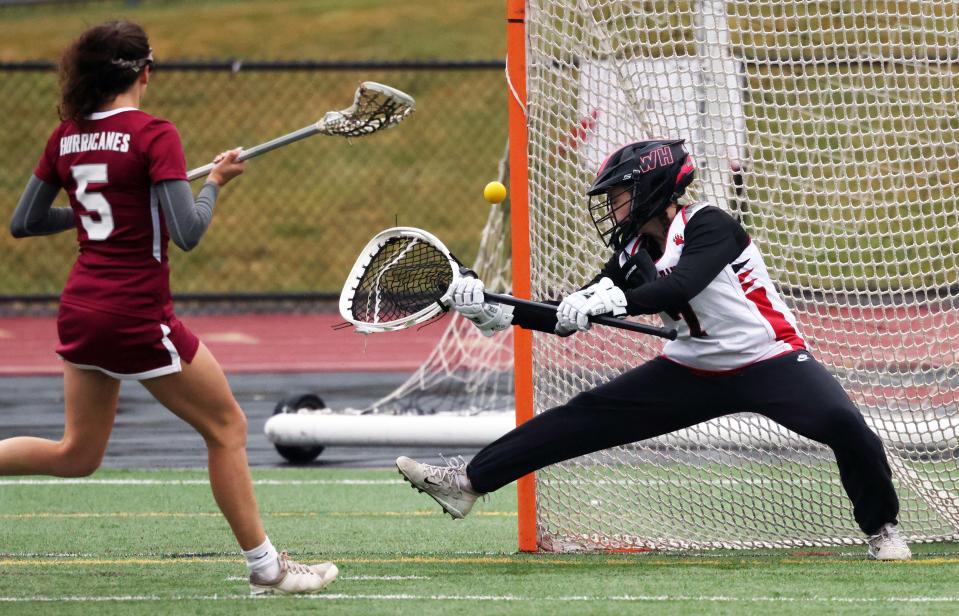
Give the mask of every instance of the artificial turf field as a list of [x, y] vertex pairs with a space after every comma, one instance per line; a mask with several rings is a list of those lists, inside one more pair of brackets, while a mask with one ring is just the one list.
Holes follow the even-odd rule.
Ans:
[[304, 561], [332, 558], [341, 569], [339, 580], [324, 593], [307, 598], [276, 597], [249, 599], [244, 567], [226, 523], [215, 507], [203, 471], [101, 471], [88, 479], [4, 478], [0, 485], [0, 613], [117, 614], [144, 613], [238, 614], [256, 610], [378, 614], [565, 613], [616, 614], [649, 611], [672, 614], [829, 613], [881, 614], [959, 613], [959, 545], [914, 545], [915, 559], [907, 563], [867, 562], [863, 548], [826, 549], [811, 555], [793, 550], [769, 551], [562, 555], [517, 554], [514, 490], [507, 488], [480, 503], [468, 519], [454, 522], [424, 496], [409, 489], [393, 471], [282, 469], [254, 472], [266, 529], [276, 545]]

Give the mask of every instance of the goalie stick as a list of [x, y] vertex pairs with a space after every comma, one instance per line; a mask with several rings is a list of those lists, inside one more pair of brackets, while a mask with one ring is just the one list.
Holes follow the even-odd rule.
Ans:
[[[395, 125], [407, 117], [415, 108], [415, 101], [411, 96], [397, 89], [371, 81], [366, 81], [361, 84], [354, 94], [353, 104], [348, 108], [338, 111], [329, 111], [320, 120], [315, 123], [245, 150], [237, 157], [237, 162], [241, 162], [317, 134], [347, 137], [361, 137]], [[214, 165], [210, 163], [187, 172], [187, 180], [192, 181], [210, 173]]]
[[[358, 333], [375, 333], [402, 330], [431, 320], [450, 308], [443, 299], [453, 281], [471, 273], [454, 257], [438, 238], [424, 230], [408, 227], [394, 227], [380, 232], [365, 246], [354, 265], [342, 289], [339, 304], [341, 316], [355, 327]], [[592, 323], [675, 340], [677, 331], [602, 315], [589, 318]], [[484, 296], [485, 301], [555, 313], [558, 306], [487, 292]]]

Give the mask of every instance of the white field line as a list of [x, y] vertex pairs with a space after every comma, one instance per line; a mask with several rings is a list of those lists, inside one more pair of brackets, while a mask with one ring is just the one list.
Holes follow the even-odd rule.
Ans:
[[411, 575], [407, 576], [391, 575], [375, 576], [377, 575], [359, 575], [357, 576], [341, 576], [336, 579], [339, 581], [343, 580], [354, 581], [376, 581], [380, 580], [385, 581], [412, 580], [428, 580], [433, 578], [426, 576], [421, 576]]
[[[554, 483], [558, 485], [624, 485], [653, 487], [658, 486], [725, 486], [748, 485], [764, 486], [775, 485], [821, 485], [824, 480], [803, 478], [795, 479], [710, 479], [706, 480], [686, 479], [621, 479], [599, 480], [587, 482], [543, 479], [542, 483], [547, 486]], [[21, 486], [99, 486], [103, 485], [132, 486], [184, 486], [188, 485], [209, 486], [208, 479], [170, 480], [148, 479], [52, 479], [0, 479], [0, 487]], [[269, 486], [331, 485], [346, 486], [362, 486], [407, 485], [404, 480], [372, 480], [345, 479], [341, 480], [254, 480], [254, 485]], [[830, 480], [824, 483], [838, 483], [838, 480]]]
[[[126, 555], [132, 558], [159, 558], [180, 559], [187, 558], [198, 559], [221, 556], [232, 556], [239, 558], [238, 552], [208, 552], [186, 553], [152, 552], [134, 552]], [[93, 558], [99, 556], [94, 553], [48, 552], [6, 552], [0, 551], [0, 558]], [[449, 557], [501, 557], [504, 553], [492, 551], [462, 550], [451, 550], [443, 553]], [[935, 553], [927, 553], [933, 555], [940, 555]], [[941, 555], [951, 555], [945, 553]]]
[[[0, 486], [27, 486], [50, 485], [58, 486], [93, 485], [153, 486], [183, 486], [190, 485], [209, 486], [209, 479], [85, 479], [81, 478], [75, 479], [49, 478], [51, 479], [8, 479], [0, 480]], [[351, 479], [329, 480], [274, 480], [263, 479], [252, 482], [256, 485], [355, 485], [359, 486], [374, 485], [393, 485], [406, 483], [401, 480], [371, 480]]]
[[[172, 512], [146, 511], [144, 512], [41, 512], [7, 513], [0, 514], [0, 520], [9, 519], [19, 520], [36, 519], [138, 518], [220, 518], [223, 514], [219, 512]], [[260, 516], [267, 518], [335, 518], [370, 517], [374, 518], [437, 517], [445, 515], [440, 509], [405, 511], [351, 511], [329, 512], [275, 512], [261, 511]], [[471, 514], [475, 517], [517, 517], [516, 511], [479, 511]]]
[[97, 554], [91, 553], [50, 552], [44, 552], [40, 553], [34, 552], [0, 552], [0, 558], [21, 558], [25, 559], [30, 558], [92, 558], [97, 556]]
[[[359, 575], [357, 576], [339, 576], [336, 581], [392, 581], [415, 580], [427, 580], [432, 579], [428, 576], [421, 576], [411, 575], [407, 576], [393, 575], [383, 575], [379, 576], [373, 575]], [[240, 576], [230, 576], [224, 579], [227, 581], [236, 581], [249, 582], [248, 577]]]
[[548, 488], [552, 483], [559, 487], [574, 485], [599, 486], [608, 485], [653, 487], [664, 486], [692, 487], [697, 486], [716, 486], [727, 487], [743, 485], [750, 486], [793, 485], [800, 486], [811, 486], [829, 483], [839, 484], [839, 479], [830, 479], [826, 480], [805, 478], [791, 479], [786, 478], [782, 479], [710, 479], [706, 480], [690, 479], [633, 479], [582, 481], [578, 480], [566, 481], [559, 479], [544, 478], [537, 481]]
[[[545, 602], [568, 603], [597, 602], [652, 603], [676, 602], [739, 603], [786, 603], [865, 604], [946, 604], [959, 603], [959, 596], [853, 597], [815, 595], [806, 597], [770, 596], [683, 595], [551, 596], [487, 595], [428, 595], [406, 594], [334, 594], [330, 593], [287, 597], [304, 600], [349, 601], [459, 601], [482, 602]], [[75, 602], [79, 603], [189, 601], [226, 601], [271, 600], [271, 597], [252, 597], [248, 595], [215, 595], [174, 595], [165, 597], [153, 595], [99, 596], [43, 596], [21, 597], [0, 596], [0, 603], [44, 603]]]

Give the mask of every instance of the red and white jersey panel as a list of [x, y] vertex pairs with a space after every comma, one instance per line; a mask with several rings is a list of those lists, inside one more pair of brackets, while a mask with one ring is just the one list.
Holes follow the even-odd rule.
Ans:
[[[677, 328], [678, 338], [665, 344], [663, 352], [668, 359], [692, 368], [709, 371], [732, 370], [785, 353], [806, 348], [795, 318], [780, 296], [769, 275], [761, 254], [751, 241], [745, 249], [712, 280], [705, 289], [689, 301], [689, 306], [677, 321], [664, 312], [661, 316], [666, 326]], [[668, 231], [665, 252], [656, 265], [659, 276], [666, 276], [678, 262], [682, 254], [686, 224], [707, 204], [685, 206], [673, 220]], [[625, 255], [635, 251], [634, 240], [626, 247]]]

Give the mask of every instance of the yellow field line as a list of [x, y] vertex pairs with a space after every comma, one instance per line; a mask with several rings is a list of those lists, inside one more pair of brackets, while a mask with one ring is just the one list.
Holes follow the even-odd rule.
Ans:
[[[219, 517], [223, 514], [216, 512], [166, 512], [149, 511], [145, 512], [42, 512], [11, 514], [0, 514], [0, 519], [9, 519], [18, 520], [51, 518], [56, 519], [89, 518], [183, 518], [206, 517]], [[408, 512], [262, 512], [263, 517], [301, 517], [308, 518], [331, 517], [434, 517], [445, 515], [437, 510], [421, 510]], [[502, 511], [473, 512], [472, 516], [485, 517], [516, 517], [516, 512]]]
[[[706, 602], [730, 604], [735, 603], [771, 604], [778, 603], [804, 604], [813, 603], [850, 604], [910, 604], [959, 603], [959, 596], [907, 596], [885, 597], [831, 596], [751, 596], [741, 597], [725, 595], [579, 595], [557, 596], [529, 596], [509, 594], [445, 595], [432, 594], [384, 593], [371, 594], [363, 593], [323, 593], [295, 596], [296, 601], [385, 601], [392, 602], [403, 601], [428, 602], [447, 601], [476, 603], [481, 602], [509, 603], [526, 602], [596, 603], [600, 602], [623, 603], [648, 603], [689, 602], [699, 605]], [[100, 595], [86, 596], [78, 595], [56, 596], [0, 596], [0, 605], [8, 603], [116, 603], [224, 601], [268, 601], [272, 599], [254, 597], [248, 594], [216, 594], [212, 595], [128, 595], [116, 596]]]
[[[406, 564], [483, 565], [518, 564], [547, 567], [594, 566], [598, 564], [617, 566], [727, 566], [732, 563], [765, 566], [772, 564], [815, 564], [819, 562], [832, 564], [836, 561], [785, 559], [773, 560], [724, 558], [706, 559], [671, 559], [641, 557], [626, 559], [611, 559], [600, 557], [578, 560], [556, 560], [534, 556], [510, 556], [458, 557], [422, 556], [375, 558], [335, 558], [337, 564]], [[109, 559], [83, 558], [32, 558], [0, 560], [0, 567], [25, 566], [45, 566], [166, 565], [185, 563], [237, 563], [242, 561], [237, 557], [132, 558]], [[910, 566], [959, 564], [959, 554], [955, 557], [939, 557], [897, 562], [899, 566]]]

